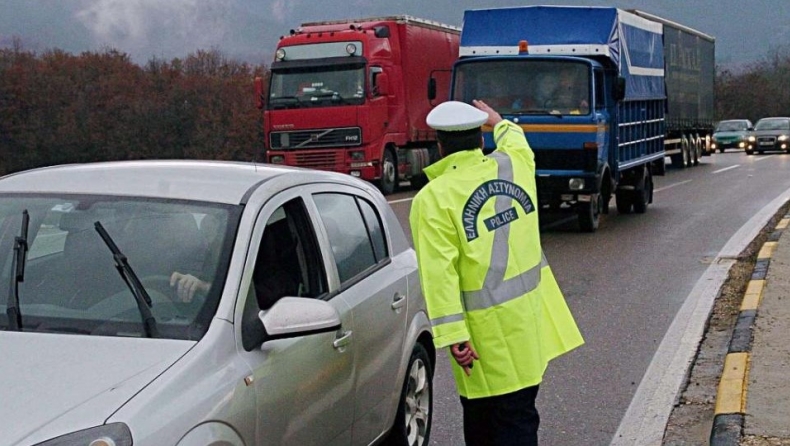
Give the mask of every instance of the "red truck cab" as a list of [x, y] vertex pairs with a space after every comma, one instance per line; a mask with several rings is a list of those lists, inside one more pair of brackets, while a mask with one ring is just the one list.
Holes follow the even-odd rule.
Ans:
[[258, 80], [259, 106], [263, 109], [266, 159], [270, 163], [344, 172], [376, 183], [384, 193], [391, 193], [400, 182], [410, 180], [418, 185], [424, 181], [423, 168], [438, 158], [435, 133], [424, 123], [429, 109], [448, 98], [450, 73], [458, 52], [459, 28], [405, 16], [307, 23], [279, 40], [267, 90]]

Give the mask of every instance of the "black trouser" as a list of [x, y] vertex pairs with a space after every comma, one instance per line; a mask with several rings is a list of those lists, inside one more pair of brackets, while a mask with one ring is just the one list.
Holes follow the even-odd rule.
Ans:
[[538, 446], [538, 430], [540, 419], [535, 403], [538, 390], [538, 386], [533, 386], [511, 393], [498, 396], [474, 399], [460, 398], [463, 408], [464, 434], [466, 446]]

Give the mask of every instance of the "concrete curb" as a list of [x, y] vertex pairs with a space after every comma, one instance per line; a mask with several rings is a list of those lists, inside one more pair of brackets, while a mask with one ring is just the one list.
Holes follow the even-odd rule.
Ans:
[[774, 231], [763, 245], [759, 253], [741, 305], [739, 315], [729, 346], [722, 374], [717, 391], [714, 420], [710, 437], [710, 446], [738, 446], [742, 438], [746, 411], [749, 366], [751, 359], [753, 332], [757, 311], [764, 294], [768, 269], [779, 239], [790, 223], [790, 214], [787, 214], [776, 226]]

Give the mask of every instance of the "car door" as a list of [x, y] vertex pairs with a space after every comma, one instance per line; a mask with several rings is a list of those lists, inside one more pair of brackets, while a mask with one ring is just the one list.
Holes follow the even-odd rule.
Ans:
[[361, 193], [351, 188], [330, 192], [313, 193], [313, 200], [333, 255], [333, 265], [329, 269], [336, 277], [340, 294], [351, 307], [355, 326], [353, 345], [357, 372], [355, 398], [354, 444], [367, 444], [388, 428], [386, 424], [396, 407], [402, 383], [398, 375], [405, 336], [407, 312], [407, 286], [406, 271], [396, 268], [389, 256], [389, 248], [381, 217], [374, 204]]
[[[326, 268], [304, 201], [297, 188], [277, 195], [262, 208], [256, 221], [241, 286], [242, 292], [247, 288], [241, 325], [242, 348], [240, 352], [253, 371], [249, 380], [254, 387], [257, 410], [256, 445], [350, 445], [353, 416], [354, 351], [348, 344], [353, 335], [352, 314], [343, 297], [328, 292]], [[298, 285], [289, 289], [284, 284], [279, 292], [285, 295], [327, 300], [340, 315], [342, 326], [338, 332], [306, 335], [298, 338], [273, 340], [250, 345], [249, 338], [263, 328], [257, 314], [276, 304], [277, 296], [259, 297], [255, 291], [257, 281], [271, 271], [266, 271], [273, 263], [280, 267], [274, 284], [295, 281]]]

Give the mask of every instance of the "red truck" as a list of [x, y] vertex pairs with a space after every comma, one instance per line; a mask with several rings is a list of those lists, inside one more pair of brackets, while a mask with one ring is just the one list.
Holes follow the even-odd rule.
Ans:
[[258, 107], [263, 109], [264, 142], [267, 162], [347, 173], [375, 183], [386, 194], [391, 193], [403, 181], [410, 181], [413, 187], [420, 187], [426, 180], [422, 169], [439, 158], [435, 132], [426, 125], [425, 118], [431, 109], [448, 98], [452, 66], [458, 55], [460, 28], [408, 16], [385, 17], [305, 23], [280, 39], [270, 71], [268, 90], [260, 78], [255, 82]]

